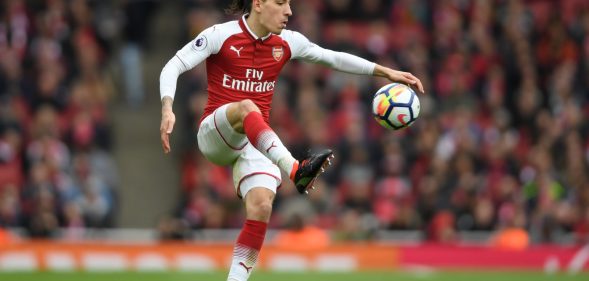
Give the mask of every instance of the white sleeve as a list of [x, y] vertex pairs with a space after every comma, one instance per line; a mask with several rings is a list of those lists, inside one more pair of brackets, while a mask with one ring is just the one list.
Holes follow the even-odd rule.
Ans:
[[178, 77], [183, 73], [195, 67], [209, 57], [210, 55], [218, 53], [220, 48], [218, 30], [215, 25], [202, 32], [193, 40], [187, 44], [175, 54], [162, 69], [160, 76], [160, 96], [163, 100], [164, 96], [169, 96], [174, 99]]
[[372, 75], [376, 64], [357, 56], [342, 52], [337, 52], [323, 48], [311, 42], [303, 35], [298, 32], [288, 30], [284, 30], [282, 36], [288, 42], [291, 49], [291, 59], [301, 59], [306, 61], [325, 65], [339, 71], [355, 74]]

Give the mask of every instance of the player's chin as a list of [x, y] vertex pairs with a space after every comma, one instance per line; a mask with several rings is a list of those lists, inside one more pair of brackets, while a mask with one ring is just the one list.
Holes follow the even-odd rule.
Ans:
[[277, 28], [273, 31], [271, 32], [277, 35], [280, 35], [281, 33], [284, 29], [285, 28], [280, 27], [278, 28]]

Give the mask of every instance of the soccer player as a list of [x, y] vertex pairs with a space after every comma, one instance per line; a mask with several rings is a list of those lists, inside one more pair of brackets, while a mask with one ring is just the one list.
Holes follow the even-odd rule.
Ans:
[[210, 26], [176, 53], [163, 68], [160, 78], [160, 93], [162, 102], [161, 139], [164, 153], [170, 152], [169, 136], [172, 132], [175, 121], [175, 116], [172, 109], [177, 80], [180, 74], [206, 61], [208, 88], [208, 101], [201, 119], [197, 136], [199, 149], [208, 160], [219, 165], [233, 165], [233, 179], [237, 195], [245, 201], [246, 221], [235, 243], [228, 280], [247, 281], [256, 262], [263, 243], [277, 187], [281, 182], [281, 170], [289, 176], [300, 193], [307, 193], [316, 178], [330, 162], [333, 154], [329, 148], [311, 155], [300, 161], [296, 160], [268, 124], [271, 102], [278, 75], [288, 60], [299, 59], [328, 66], [336, 70], [350, 73], [385, 77], [392, 81], [414, 85], [423, 93], [422, 83], [412, 74], [387, 68], [350, 54], [325, 49], [314, 44], [300, 33], [284, 29], [292, 13], [289, 0], [234, 0], [230, 8], [231, 12], [245, 14], [238, 20]]

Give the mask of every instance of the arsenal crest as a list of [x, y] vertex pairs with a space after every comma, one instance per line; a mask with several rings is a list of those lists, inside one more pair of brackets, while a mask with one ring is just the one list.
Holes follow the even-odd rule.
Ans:
[[276, 61], [280, 61], [283, 56], [283, 47], [281, 46], [276, 46], [272, 48], [272, 53], [273, 57]]

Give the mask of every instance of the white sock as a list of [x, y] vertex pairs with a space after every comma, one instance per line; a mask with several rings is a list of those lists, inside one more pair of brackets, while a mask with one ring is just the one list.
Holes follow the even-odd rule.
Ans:
[[283, 144], [279, 138], [272, 130], [267, 130], [259, 135], [256, 148], [260, 151], [274, 163], [283, 171], [288, 175], [290, 175], [294, 164], [297, 160], [293, 157], [289, 151]]
[[256, 250], [241, 244], [237, 244], [234, 248], [233, 257], [230, 269], [228, 276], [228, 281], [246, 281], [250, 276], [257, 261], [258, 255], [258, 251]]

